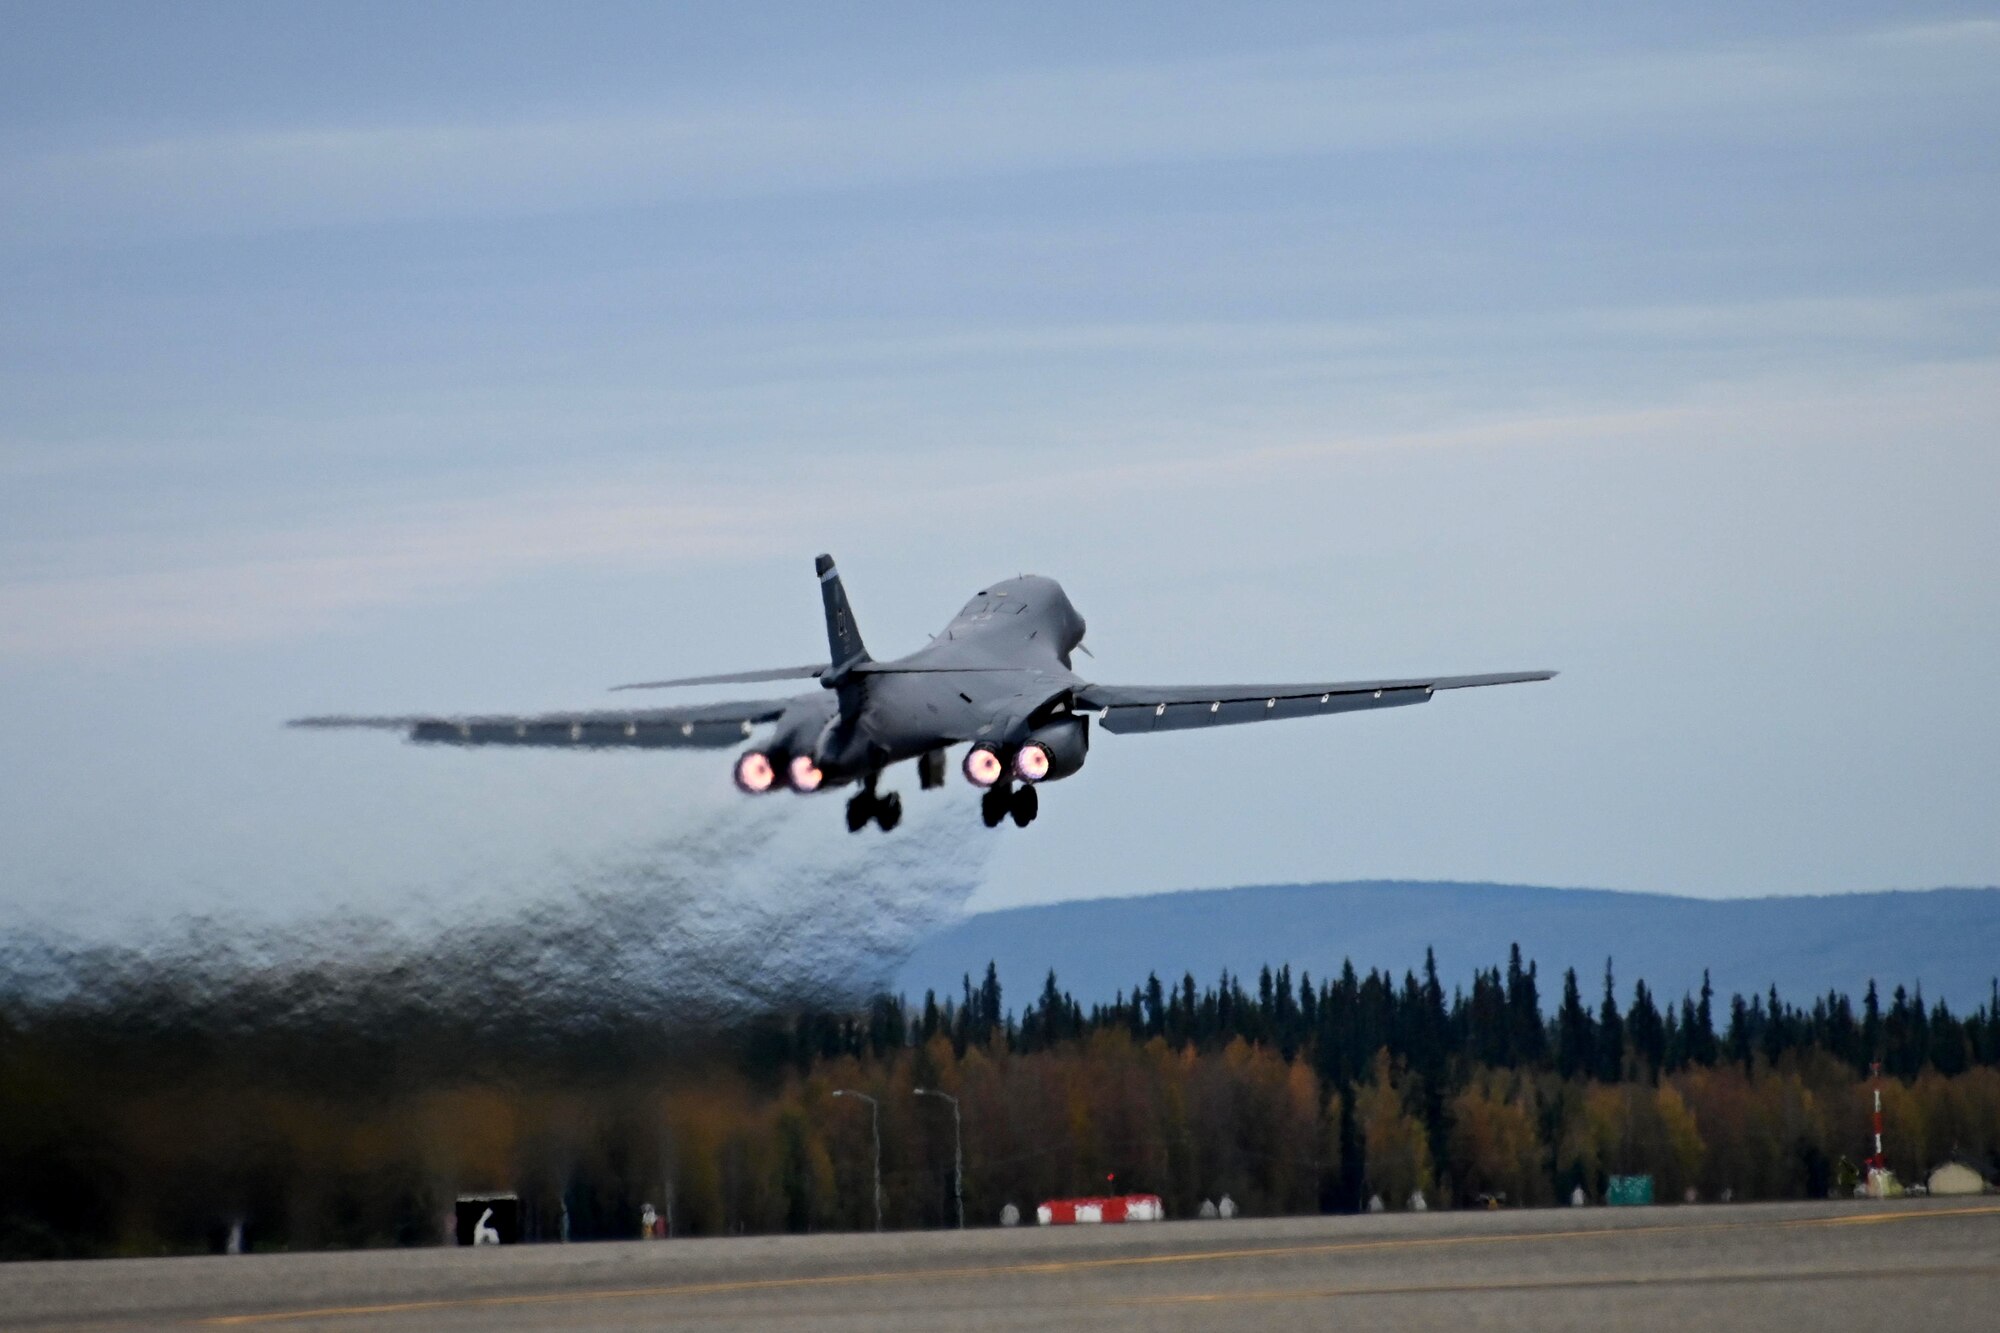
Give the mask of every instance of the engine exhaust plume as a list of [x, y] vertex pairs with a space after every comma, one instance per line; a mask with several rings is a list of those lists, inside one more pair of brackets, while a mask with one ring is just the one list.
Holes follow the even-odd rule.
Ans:
[[67, 934], [0, 929], [0, 1013], [10, 1021], [92, 1021], [124, 1031], [191, 1034], [225, 1048], [296, 1051], [302, 1068], [341, 1043], [373, 1053], [362, 1065], [379, 1070], [385, 1059], [419, 1079], [441, 1076], [430, 1064], [537, 1048], [574, 1054], [690, 1041], [801, 1008], [853, 1009], [878, 990], [924, 934], [955, 916], [979, 882], [991, 839], [968, 836], [969, 804], [941, 798], [916, 804], [894, 839], [849, 840], [792, 802], [748, 803], [676, 833], [549, 865], [532, 894], [485, 905], [455, 897], [448, 911], [370, 919], [343, 910], [282, 925], [252, 926], [211, 915], [182, 917], [116, 943]]

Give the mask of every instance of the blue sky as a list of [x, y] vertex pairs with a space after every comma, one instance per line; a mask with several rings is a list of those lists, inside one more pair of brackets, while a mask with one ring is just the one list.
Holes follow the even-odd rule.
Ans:
[[[1171, 738], [1104, 738], [1030, 832], [983, 833], [960, 786], [923, 815], [989, 839], [976, 905], [1265, 880], [1437, 876], [1735, 895], [2000, 881], [2000, 710], [1988, 686], [2000, 647], [2000, 21], [1988, 6], [1405, 7], [857, 7], [76, 5], [0, 5], [0, 908], [79, 929], [190, 912], [382, 912], [547, 891], [578, 858], [626, 856], [677, 826], [733, 818], [726, 757], [449, 754], [277, 726], [299, 712], [577, 706], [619, 679], [807, 661], [821, 644], [810, 556], [836, 552], [872, 648], [910, 648], [996, 573], [1058, 576], [1087, 617], [1102, 678], [1137, 683], [1561, 667], [1560, 680], [1375, 717]], [[804, 803], [788, 857], [866, 859], [825, 801]]]

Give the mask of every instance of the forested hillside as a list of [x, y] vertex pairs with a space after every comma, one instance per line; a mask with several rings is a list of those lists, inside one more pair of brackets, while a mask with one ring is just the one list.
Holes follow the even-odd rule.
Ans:
[[1005, 978], [1037, 978], [1051, 967], [1076, 994], [1102, 997], [1147, 975], [1213, 977], [1225, 970], [1252, 975], [1265, 963], [1330, 975], [1346, 960], [1401, 971], [1432, 948], [1445, 977], [1461, 977], [1490, 962], [1496, 942], [1514, 941], [1553, 975], [1571, 967], [1588, 978], [1613, 957], [1621, 971], [1671, 995], [1698, 989], [1706, 972], [1719, 992], [1817, 994], [1833, 988], [1859, 996], [1871, 978], [1894, 978], [1965, 1010], [1984, 1001], [2000, 963], [2000, 888], [1973, 888], [1727, 899], [1488, 883], [1359, 881], [1214, 889], [1062, 902], [974, 914], [923, 940], [887, 988], [919, 996], [928, 988], [950, 988], [994, 960]]

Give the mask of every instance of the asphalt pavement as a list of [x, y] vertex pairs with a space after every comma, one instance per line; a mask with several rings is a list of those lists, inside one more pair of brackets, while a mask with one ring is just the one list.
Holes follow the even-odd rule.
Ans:
[[796, 1330], [1126, 1328], [1154, 1331], [1359, 1327], [1591, 1329], [1947, 1330], [2000, 1328], [2000, 1198], [1573, 1209], [1173, 1222], [1145, 1225], [810, 1236], [0, 1265], [0, 1326], [25, 1328], [514, 1329], [554, 1328]]

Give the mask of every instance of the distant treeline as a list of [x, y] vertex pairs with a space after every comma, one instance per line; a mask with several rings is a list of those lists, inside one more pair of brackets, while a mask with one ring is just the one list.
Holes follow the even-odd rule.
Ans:
[[1661, 1197], [1800, 1198], [1845, 1188], [1869, 1141], [1868, 1065], [1882, 1062], [1888, 1161], [1908, 1179], [1953, 1156], [1993, 1177], [2000, 1165], [2000, 993], [1963, 1018], [1898, 987], [1884, 1006], [1872, 984], [1858, 1006], [1838, 993], [1795, 1007], [1773, 992], [1719, 1004], [1709, 989], [1664, 1003], [1639, 982], [1621, 1003], [1609, 967], [1596, 1005], [1567, 973], [1551, 1018], [1535, 966], [1515, 951], [1448, 995], [1429, 957], [1420, 975], [1344, 970], [1322, 984], [1284, 968], [1207, 985], [1149, 977], [1108, 1004], [1081, 1005], [1050, 975], [1030, 1004], [1010, 1009], [994, 968], [946, 1000], [879, 997], [859, 1012], [763, 1015], [724, 1035], [616, 1023], [526, 1043], [490, 1008], [476, 1020], [424, 1010], [214, 1015], [166, 1001], [10, 1006], [0, 1018], [0, 1252], [11, 1256], [173, 1252], [217, 1248], [236, 1222], [253, 1248], [440, 1243], [457, 1193], [517, 1191], [530, 1237], [634, 1235], [642, 1203], [654, 1203], [680, 1235], [871, 1227], [871, 1107], [834, 1090], [862, 1091], [879, 1102], [887, 1225], [942, 1226], [953, 1218], [953, 1116], [919, 1086], [955, 1095], [962, 1113], [967, 1223], [991, 1224], [1005, 1204], [1114, 1187], [1159, 1192], [1180, 1217], [1227, 1193], [1252, 1213], [1353, 1210], [1378, 1194], [1388, 1205], [1551, 1204], [1579, 1187], [1599, 1200], [1611, 1174], [1652, 1173]]
[[1171, 1048], [1214, 1048], [1235, 1039], [1277, 1049], [1287, 1063], [1304, 1053], [1321, 1079], [1336, 1086], [1361, 1080], [1380, 1049], [1422, 1074], [1440, 1075], [1454, 1059], [1493, 1068], [1542, 1070], [1606, 1082], [1649, 1080], [1693, 1066], [1735, 1062], [1749, 1072], [1758, 1056], [1773, 1066], [1794, 1051], [1822, 1051], [1862, 1074], [1873, 1061], [1906, 1082], [1928, 1067], [1948, 1076], [2000, 1063], [2000, 978], [1988, 1003], [1961, 1020], [1941, 1001], [1926, 1009], [1922, 995], [1897, 986], [1886, 1011], [1871, 980], [1858, 1014], [1848, 996], [1831, 990], [1804, 1009], [1783, 1001], [1774, 986], [1763, 996], [1733, 997], [1720, 1017], [1706, 973], [1700, 993], [1662, 1004], [1641, 979], [1621, 1008], [1609, 959], [1599, 1003], [1586, 1005], [1574, 970], [1565, 973], [1561, 999], [1552, 1018], [1545, 1016], [1538, 969], [1515, 945], [1506, 967], [1475, 971], [1470, 992], [1456, 987], [1448, 1000], [1429, 950], [1421, 978], [1407, 971], [1400, 983], [1382, 970], [1359, 976], [1350, 962], [1323, 986], [1287, 967], [1261, 969], [1253, 993], [1233, 974], [1204, 989], [1188, 974], [1169, 987], [1155, 973], [1109, 1003], [1082, 1007], [1049, 972], [1040, 993], [1018, 1018], [1004, 1007], [997, 969], [990, 964], [981, 983], [964, 977], [961, 996], [940, 1002], [933, 991], [914, 1014], [900, 997], [879, 997], [865, 1018], [805, 1014], [794, 1027], [791, 1056], [803, 1071], [816, 1059], [843, 1053], [880, 1055], [891, 1045], [918, 1044], [944, 1033], [958, 1053], [1001, 1039], [1010, 1052], [1030, 1053], [1113, 1028], [1137, 1040], [1163, 1037]]

